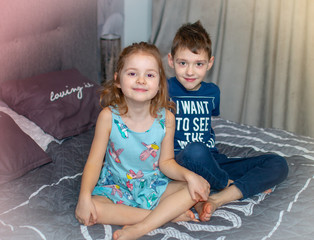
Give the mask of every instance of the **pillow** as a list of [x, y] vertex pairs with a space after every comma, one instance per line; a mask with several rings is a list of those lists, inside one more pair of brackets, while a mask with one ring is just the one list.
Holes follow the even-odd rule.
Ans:
[[35, 168], [47, 163], [51, 162], [51, 160], [47, 154], [26, 134], [21, 130], [11, 117], [4, 113], [0, 111], [0, 126], [1, 130], [0, 139], [0, 184], [10, 181], [19, 177], [23, 175], [27, 172]]
[[23, 116], [18, 114], [0, 101], [0, 111], [5, 113], [10, 116], [21, 129], [24, 132], [28, 135], [45, 151], [47, 150], [49, 144], [53, 141], [60, 143], [62, 141], [59, 141], [50, 135], [46, 133], [38, 126], [33, 122]]
[[73, 69], [62, 71], [52, 72], [35, 76], [30, 78], [3, 82], [0, 86], [0, 94], [2, 99], [16, 112], [26, 117], [35, 123], [47, 133], [58, 139], [61, 139], [82, 133], [95, 125], [100, 110], [99, 101], [99, 96], [97, 92], [99, 85], [80, 74], [79, 70]]
[[7, 104], [2, 101], [1, 100], [0, 98], [0, 107], [8, 107]]

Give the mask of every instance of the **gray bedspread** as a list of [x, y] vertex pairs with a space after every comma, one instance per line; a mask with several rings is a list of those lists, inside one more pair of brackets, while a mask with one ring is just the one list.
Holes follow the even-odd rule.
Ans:
[[[230, 240], [279, 239], [283, 240], [296, 239], [313, 239], [314, 207], [313, 209], [314, 191], [314, 139], [295, 135], [281, 130], [271, 129], [264, 129], [233, 123], [216, 117], [213, 121], [219, 151], [231, 157], [249, 156], [266, 153], [275, 153], [285, 157], [288, 161], [290, 170], [287, 180], [274, 188], [271, 194], [260, 194], [248, 199], [233, 202], [218, 209], [214, 214], [209, 222], [203, 222], [199, 223], [191, 222], [169, 223], [145, 235], [142, 239], [203, 239]], [[69, 139], [60, 144], [53, 142], [49, 145], [47, 151], [53, 160], [53, 162], [32, 171], [20, 178], [0, 186], [0, 240], [11, 239], [87, 239], [111, 239], [112, 233], [121, 226], [103, 225], [97, 225], [90, 227], [86, 227], [79, 224], [74, 217], [74, 212], [79, 192], [82, 171], [88, 155], [93, 135], [93, 129], [87, 132]]]

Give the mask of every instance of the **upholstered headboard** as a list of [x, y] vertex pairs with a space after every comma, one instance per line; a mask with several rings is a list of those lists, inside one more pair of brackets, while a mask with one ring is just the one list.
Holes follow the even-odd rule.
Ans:
[[75, 68], [91, 80], [98, 81], [99, 61], [97, 57], [97, 0], [10, 0], [8, 1], [0, 1], [0, 82], [10, 80], [30, 77], [39, 74], [48, 72]]

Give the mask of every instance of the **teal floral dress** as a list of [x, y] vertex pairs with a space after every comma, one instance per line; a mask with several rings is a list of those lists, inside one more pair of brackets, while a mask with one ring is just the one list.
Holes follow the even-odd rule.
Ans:
[[105, 162], [101, 172], [100, 177], [92, 195], [98, 195], [105, 196], [117, 204], [124, 204], [130, 206], [148, 209], [152, 209], [156, 207], [170, 180], [159, 169], [158, 164], [159, 160], [161, 143], [165, 135], [165, 109], [160, 110], [158, 116], [154, 121], [150, 129], [144, 132], [135, 132], [127, 128], [116, 109], [111, 108], [112, 112], [112, 127], [105, 157]]

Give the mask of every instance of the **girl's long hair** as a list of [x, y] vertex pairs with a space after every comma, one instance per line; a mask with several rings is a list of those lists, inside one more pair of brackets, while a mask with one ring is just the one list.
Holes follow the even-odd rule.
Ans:
[[150, 109], [150, 113], [153, 117], [157, 117], [157, 113], [159, 109], [163, 107], [167, 109], [174, 109], [174, 104], [169, 101], [167, 81], [164, 69], [163, 67], [160, 53], [158, 49], [155, 45], [144, 42], [135, 43], [123, 49], [119, 57], [115, 74], [116, 74], [116, 78], [106, 82], [103, 85], [103, 89], [101, 90], [100, 103], [103, 108], [108, 106], [112, 106], [114, 108], [119, 108], [120, 115], [124, 115], [128, 112], [128, 108], [123, 94], [120, 88], [116, 87], [120, 82], [120, 78], [121, 72], [125, 64], [126, 59], [133, 54], [140, 53], [144, 53], [153, 56], [157, 62], [159, 69], [160, 80], [159, 85], [159, 90], [155, 97], [151, 101]]

